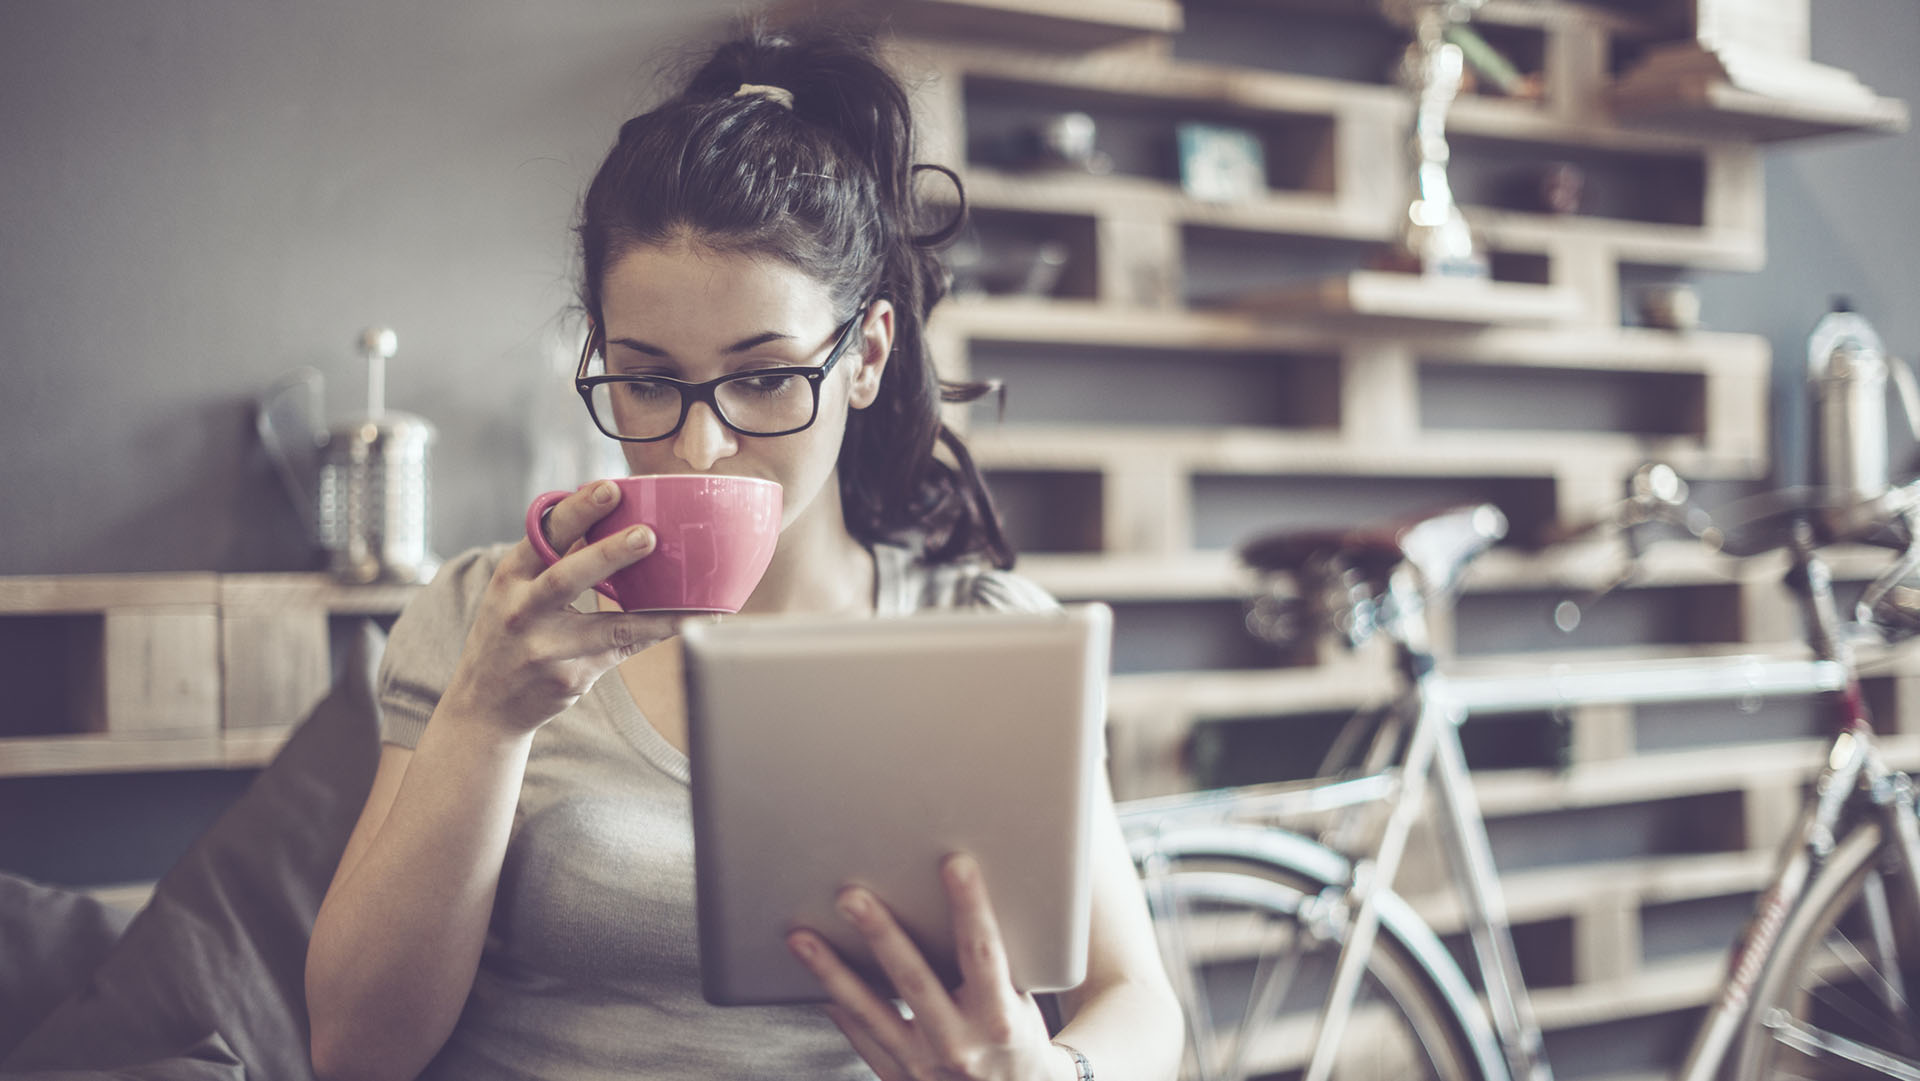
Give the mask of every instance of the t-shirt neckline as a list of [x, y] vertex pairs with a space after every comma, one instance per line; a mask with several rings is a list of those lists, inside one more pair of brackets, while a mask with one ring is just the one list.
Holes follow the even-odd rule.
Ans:
[[[690, 765], [688, 756], [667, 740], [647, 719], [616, 670], [608, 670], [590, 691], [607, 711], [617, 732], [630, 743], [647, 762], [680, 785], [690, 785]], [[876, 619], [910, 614], [914, 607], [909, 568], [913, 554], [898, 545], [876, 544], [870, 547], [875, 573], [874, 602]]]

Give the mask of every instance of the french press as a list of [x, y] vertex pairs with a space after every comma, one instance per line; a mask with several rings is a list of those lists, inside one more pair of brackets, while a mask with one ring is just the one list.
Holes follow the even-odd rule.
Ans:
[[367, 371], [367, 408], [365, 414], [324, 429], [319, 417], [324, 396], [322, 374], [309, 367], [290, 375], [262, 399], [256, 419], [258, 432], [335, 579], [352, 584], [426, 582], [440, 565], [430, 548], [428, 451], [437, 436], [434, 426], [423, 418], [384, 407], [385, 364], [397, 354], [397, 335], [391, 328], [370, 328], [362, 334], [358, 343]]

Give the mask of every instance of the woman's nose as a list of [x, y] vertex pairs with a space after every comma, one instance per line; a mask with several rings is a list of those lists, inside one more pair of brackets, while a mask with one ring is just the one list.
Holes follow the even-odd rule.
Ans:
[[736, 435], [722, 423], [709, 405], [703, 402], [693, 404], [685, 421], [674, 442], [674, 453], [694, 472], [705, 472], [716, 462], [737, 453], [738, 445]]

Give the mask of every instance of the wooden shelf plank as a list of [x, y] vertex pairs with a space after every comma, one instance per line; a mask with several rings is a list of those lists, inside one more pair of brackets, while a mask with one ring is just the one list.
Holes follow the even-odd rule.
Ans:
[[1711, 1002], [1725, 981], [1725, 958], [1717, 952], [1644, 966], [1637, 974], [1623, 979], [1563, 988], [1545, 988], [1532, 991], [1531, 1000], [1542, 1030], [1551, 1031], [1688, 1009]]
[[1172, 557], [1132, 555], [1021, 555], [1016, 569], [1059, 598], [1071, 600], [1144, 601], [1234, 598], [1248, 595], [1255, 586], [1252, 574], [1239, 567], [1230, 552], [1194, 552]]
[[322, 573], [248, 573], [219, 575], [220, 603], [227, 605], [318, 608], [339, 615], [396, 615], [422, 587], [417, 585], [349, 585], [340, 583]]
[[[1098, 97], [1117, 104], [1157, 108], [1198, 105], [1214, 111], [1330, 117], [1352, 108], [1379, 110], [1382, 122], [1403, 126], [1412, 116], [1412, 102], [1398, 87], [1211, 63], [1151, 60], [1132, 54], [1038, 55], [944, 44], [927, 54], [945, 72], [965, 78], [1034, 89]], [[1723, 144], [1725, 140], [1623, 127], [1589, 119], [1569, 120], [1546, 113], [1536, 104], [1505, 99], [1463, 97], [1449, 113], [1448, 129], [1478, 136], [1626, 152], [1683, 153]]]
[[1901, 100], [1881, 97], [1864, 107], [1833, 106], [1815, 102], [1783, 100], [1739, 89], [1723, 82], [1707, 82], [1677, 89], [1671, 96], [1653, 97], [1616, 95], [1613, 100], [1614, 112], [1622, 121], [1723, 138], [1736, 138], [1767, 142], [1850, 133], [1896, 134], [1908, 130], [1909, 109]]
[[1358, 655], [1311, 667], [1219, 672], [1187, 672], [1115, 675], [1109, 685], [1109, 702], [1115, 713], [1141, 717], [1178, 717], [1182, 728], [1194, 720], [1225, 719], [1281, 712], [1291, 713], [1354, 710], [1383, 701], [1394, 691], [1392, 670], [1377, 657]]
[[[1635, 898], [1640, 905], [1738, 895], [1755, 891], [1770, 881], [1777, 855], [1767, 851], [1745, 852], [1693, 854], [1604, 861], [1502, 874], [1499, 879], [1511, 921], [1521, 923], [1557, 918], [1578, 912], [1584, 903], [1601, 894], [1623, 894]], [[1451, 933], [1465, 929], [1465, 906], [1453, 890], [1407, 900], [1438, 933]]]
[[1550, 215], [1467, 204], [1461, 209], [1471, 224], [1485, 236], [1488, 246], [1499, 251], [1547, 253], [1567, 237], [1606, 244], [1617, 261], [1658, 266], [1679, 266], [1742, 271], [1760, 270], [1765, 260], [1764, 237], [1742, 229], [1676, 225], [1576, 215]]
[[1230, 307], [1263, 315], [1307, 315], [1413, 323], [1496, 324], [1565, 322], [1580, 315], [1580, 300], [1571, 290], [1559, 287], [1481, 280], [1456, 279], [1374, 271], [1356, 271], [1330, 278], [1260, 290], [1237, 297]]
[[[1018, 569], [1061, 598], [1117, 601], [1192, 600], [1246, 597], [1256, 586], [1255, 576], [1240, 565], [1229, 550], [1179, 552], [1166, 556], [1040, 553], [1021, 555]], [[1477, 594], [1596, 589], [1611, 582], [1623, 554], [1615, 542], [1595, 540], [1538, 551], [1503, 547], [1488, 552], [1470, 568], [1462, 585], [1465, 593]], [[1782, 554], [1740, 560], [1718, 555], [1691, 541], [1674, 540], [1652, 544], [1643, 552], [1635, 578], [1617, 588], [1627, 591], [1680, 587], [1778, 582], [1787, 567]], [[1866, 546], [1830, 549], [1824, 555], [1836, 582], [1867, 581], [1891, 565], [1890, 552]]]
[[[1740, 790], [1749, 785], [1788, 778], [1813, 776], [1826, 763], [1829, 741], [1816, 739], [1762, 744], [1717, 745], [1696, 750], [1657, 752], [1615, 761], [1586, 764], [1562, 771], [1542, 770], [1481, 771], [1473, 778], [1482, 811], [1489, 818], [1647, 802], [1655, 800]], [[1920, 764], [1920, 737], [1894, 736], [1879, 740], [1883, 754], [1899, 769]]]
[[985, 468], [1072, 471], [1099, 471], [1122, 468], [1127, 460], [1143, 457], [1196, 472], [1231, 474], [1296, 474], [1338, 476], [1478, 476], [1508, 478], [1553, 478], [1570, 470], [1585, 475], [1625, 475], [1633, 466], [1650, 459], [1666, 460], [1688, 476], [1742, 479], [1759, 476], [1767, 466], [1763, 454], [1719, 453], [1690, 438], [1641, 436], [1593, 432], [1432, 432], [1404, 444], [1384, 445], [1345, 440], [1322, 432], [1232, 428], [1206, 430], [1008, 425], [976, 428], [969, 437], [976, 460]]
[[0, 577], [0, 614], [42, 615], [98, 613], [114, 608], [156, 607], [180, 605], [210, 605], [218, 603], [218, 574], [198, 572], [154, 574], [103, 574], [56, 576], [20, 576]]
[[[979, 341], [1083, 344], [1212, 351], [1335, 353], [1358, 342], [1403, 339], [1402, 328], [1330, 327], [1265, 319], [1246, 313], [1208, 309], [1145, 310], [1094, 302], [1001, 297], [952, 299], [936, 310], [935, 329]], [[1422, 359], [1463, 364], [1495, 364], [1547, 369], [1670, 372], [1727, 372], [1742, 379], [1766, 375], [1771, 356], [1766, 340], [1755, 335], [1713, 332], [1683, 334], [1640, 328], [1435, 327], [1423, 329], [1419, 351]]]
[[898, 33], [939, 38], [984, 38], [1032, 48], [1088, 49], [1180, 31], [1184, 23], [1181, 8], [1174, 0], [804, 0], [776, 5], [775, 16], [811, 16], [830, 11], [842, 17], [878, 21]]
[[259, 768], [269, 762], [291, 733], [292, 727], [278, 727], [212, 737], [146, 738], [120, 738], [96, 735], [72, 735], [0, 738], [0, 777]]

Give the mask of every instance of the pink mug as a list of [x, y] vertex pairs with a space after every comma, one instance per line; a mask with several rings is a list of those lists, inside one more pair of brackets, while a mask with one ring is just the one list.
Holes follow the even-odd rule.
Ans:
[[[783, 502], [782, 486], [770, 480], [727, 475], [665, 474], [612, 478], [621, 491], [620, 503], [586, 532], [590, 543], [638, 525], [647, 525], [657, 537], [654, 552], [594, 586], [626, 611], [674, 611], [735, 613], [746, 602], [770, 563], [780, 531]], [[573, 492], [557, 491], [539, 495], [528, 508], [525, 534], [548, 566], [561, 558], [545, 535], [544, 518], [550, 508]]]

